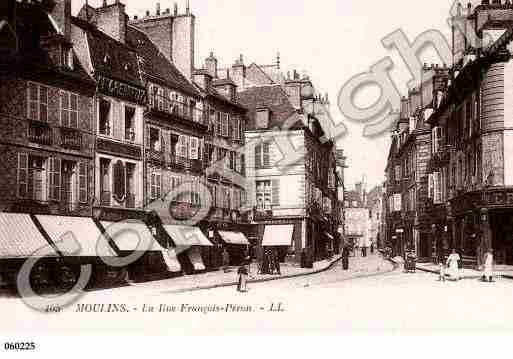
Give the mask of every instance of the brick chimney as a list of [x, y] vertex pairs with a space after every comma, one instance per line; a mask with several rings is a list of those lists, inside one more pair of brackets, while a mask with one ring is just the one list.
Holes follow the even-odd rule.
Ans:
[[149, 10], [144, 18], [135, 19], [129, 24], [138, 28], [146, 34], [157, 46], [166, 58], [174, 64], [188, 79], [192, 80], [193, 76], [195, 52], [195, 16], [191, 14], [188, 4], [184, 15], [179, 13], [176, 3], [173, 12], [169, 11], [161, 12], [159, 3], [156, 7], [155, 15], [151, 15]]
[[235, 62], [232, 66], [231, 72], [230, 74], [231, 78], [234, 82], [240, 91], [244, 90], [245, 88], [246, 67], [244, 63], [244, 59], [242, 54], [241, 54], [239, 59], [235, 61]]
[[214, 79], [218, 78], [218, 61], [213, 52], [211, 52], [209, 57], [205, 60], [205, 65], [206, 69], [209, 73]]
[[71, 14], [72, 0], [53, 0], [54, 4], [53, 8], [50, 12], [51, 17], [57, 24], [62, 34], [64, 35], [65, 39], [69, 41], [71, 36]]
[[96, 24], [97, 28], [111, 37], [122, 43], [126, 43], [126, 38], [127, 16], [125, 12], [125, 5], [118, 0], [117, 0], [112, 4], [108, 5], [106, 0], [104, 0], [103, 5], [96, 9]]

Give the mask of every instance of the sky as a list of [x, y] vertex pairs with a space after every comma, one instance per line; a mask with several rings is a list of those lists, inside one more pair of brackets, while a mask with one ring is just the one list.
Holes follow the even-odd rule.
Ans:
[[[390, 76], [402, 94], [406, 94], [406, 84], [411, 78], [405, 64], [395, 50], [386, 49], [381, 42], [384, 37], [398, 29], [402, 29], [411, 42], [424, 31], [434, 29], [451, 34], [447, 21], [452, 2], [448, 0], [414, 1], [410, 0], [367, 1], [354, 0], [190, 0], [191, 11], [196, 17], [196, 67], [200, 67], [212, 50], [223, 67], [230, 65], [243, 53], [246, 63], [273, 64], [279, 51], [281, 57], [281, 66], [284, 71], [295, 70], [308, 74], [319, 92], [330, 94], [332, 116], [336, 122], [343, 122], [348, 130], [347, 134], [337, 142], [337, 146], [344, 149], [349, 167], [346, 171], [346, 189], [365, 177], [368, 190], [384, 181], [384, 172], [391, 135], [386, 134], [370, 139], [363, 136], [363, 124], [346, 120], [336, 104], [341, 87], [352, 77], [360, 73], [369, 71], [371, 66], [389, 55], [395, 64]], [[122, 0], [130, 17], [137, 15], [142, 18], [147, 10], [154, 14], [158, 0]], [[360, 107], [371, 106], [379, 98], [379, 90], [370, 88], [355, 100]], [[421, 54], [421, 62], [442, 63], [433, 51], [428, 49]], [[174, 0], [159, 0], [162, 9], [173, 8]], [[86, 0], [73, 0], [73, 13], [77, 12]], [[178, 0], [179, 12], [184, 13], [186, 0]], [[89, 0], [90, 5], [99, 6], [103, 0]], [[109, 4], [115, 0], [107, 0]]]

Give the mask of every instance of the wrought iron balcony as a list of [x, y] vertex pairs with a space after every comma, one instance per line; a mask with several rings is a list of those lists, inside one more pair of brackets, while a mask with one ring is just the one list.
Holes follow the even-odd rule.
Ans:
[[171, 166], [177, 168], [189, 170], [196, 172], [201, 172], [203, 169], [203, 162], [200, 160], [194, 160], [183, 157], [177, 156], [175, 158], [171, 157]]
[[82, 146], [82, 135], [79, 130], [70, 128], [62, 127], [61, 128], [60, 132], [61, 136], [61, 146], [68, 149], [79, 150], [81, 150]]
[[166, 162], [165, 159], [165, 154], [161, 151], [156, 150], [152, 149], [147, 149], [146, 153], [146, 157], [148, 161], [158, 165], [162, 165]]
[[52, 130], [48, 123], [39, 121], [29, 120], [28, 137], [29, 141], [35, 143], [42, 145], [52, 145]]
[[150, 107], [151, 109], [167, 113], [178, 117], [184, 120], [189, 121], [200, 124], [206, 126], [207, 124], [206, 113], [203, 111], [191, 106], [178, 101], [172, 100], [166, 97], [154, 94], [155, 95], [150, 96]]

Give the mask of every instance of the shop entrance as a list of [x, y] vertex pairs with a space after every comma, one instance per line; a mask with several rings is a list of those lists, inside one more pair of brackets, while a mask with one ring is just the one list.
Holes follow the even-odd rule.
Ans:
[[494, 251], [494, 257], [497, 264], [513, 265], [513, 210], [503, 211], [490, 214], [490, 224], [492, 231], [492, 244]]

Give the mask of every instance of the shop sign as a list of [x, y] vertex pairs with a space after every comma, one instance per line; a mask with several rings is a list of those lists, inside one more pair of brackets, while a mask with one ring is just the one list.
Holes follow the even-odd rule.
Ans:
[[106, 95], [128, 100], [128, 101], [141, 104], [146, 104], [146, 90], [132, 86], [122, 82], [102, 76], [103, 75], [97, 75], [97, 91], [101, 93]]

